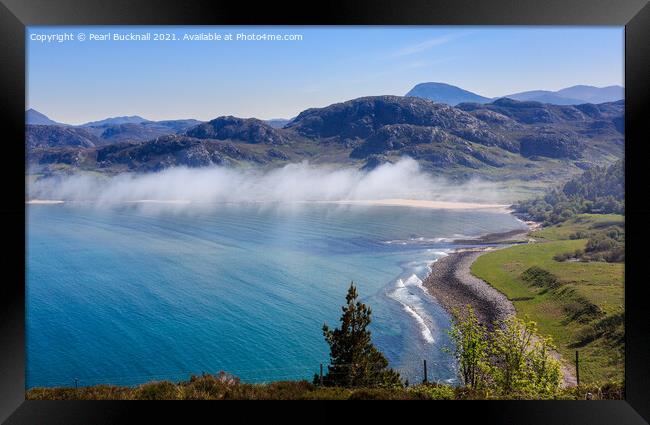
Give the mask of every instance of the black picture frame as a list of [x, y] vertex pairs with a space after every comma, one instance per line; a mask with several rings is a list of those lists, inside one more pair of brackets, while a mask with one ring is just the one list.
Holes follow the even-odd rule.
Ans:
[[[416, 406], [429, 412], [430, 421], [452, 414], [455, 422], [467, 419], [484, 423], [541, 424], [641, 424], [650, 422], [650, 321], [646, 315], [645, 280], [643, 267], [648, 230], [646, 223], [650, 217], [650, 208], [645, 200], [646, 178], [644, 147], [650, 140], [650, 120], [647, 113], [650, 100], [650, 7], [645, 0], [545, 0], [446, 0], [442, 1], [408, 0], [341, 0], [317, 3], [175, 1], [25, 0], [0, 0], [0, 110], [4, 119], [0, 173], [4, 194], [0, 207], [3, 226], [4, 252], [0, 257], [2, 276], [0, 288], [0, 419], [8, 424], [31, 423], [129, 423], [140, 417], [142, 422], [154, 422], [156, 417], [181, 418], [188, 423], [193, 415], [208, 413], [216, 420], [226, 407], [209, 403], [169, 403], [61, 401], [25, 401], [25, 360], [24, 337], [25, 302], [25, 160], [24, 134], [25, 104], [25, 27], [33, 25], [166, 25], [170, 24], [235, 25], [540, 25], [625, 25], [625, 156], [627, 199], [626, 281], [625, 298], [625, 401], [524, 401], [474, 402], [440, 402]], [[312, 407], [307, 420], [314, 414], [322, 418], [336, 413], [338, 409]], [[405, 408], [376, 408], [363, 408], [363, 414], [391, 410], [405, 414]], [[238, 414], [242, 420], [260, 409], [243, 409], [237, 404]], [[281, 407], [275, 413], [290, 417], [289, 409]]]

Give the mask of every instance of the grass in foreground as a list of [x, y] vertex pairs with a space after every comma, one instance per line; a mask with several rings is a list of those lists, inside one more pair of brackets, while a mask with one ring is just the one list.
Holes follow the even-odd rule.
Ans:
[[[465, 387], [455, 387], [431, 383], [402, 388], [366, 388], [320, 387], [306, 381], [281, 381], [265, 384], [253, 384], [243, 383], [229, 374], [221, 373], [217, 375], [192, 376], [188, 381], [173, 383], [169, 381], [151, 382], [134, 387], [102, 385], [78, 388], [34, 388], [26, 391], [26, 399], [31, 400], [480, 400], [505, 398], [510, 399], [524, 398], [515, 394], [504, 397], [482, 390], [475, 390]], [[589, 398], [596, 400], [623, 398], [623, 387], [617, 384], [608, 384], [601, 386], [584, 386], [561, 390], [553, 398], [558, 399], [583, 400]]]
[[564, 261], [555, 261], [555, 255], [586, 248], [587, 239], [569, 239], [571, 234], [601, 227], [607, 223], [623, 223], [623, 217], [619, 215], [607, 215], [583, 214], [575, 217], [563, 223], [534, 232], [532, 236], [541, 239], [539, 243], [515, 246], [485, 254], [472, 265], [472, 273], [487, 282], [506, 295], [513, 303], [519, 316], [527, 316], [538, 323], [540, 333], [551, 336], [565, 360], [572, 361], [577, 349], [580, 353], [580, 383], [592, 383], [612, 380], [622, 381], [624, 377], [624, 348], [623, 343], [624, 327], [624, 263]]

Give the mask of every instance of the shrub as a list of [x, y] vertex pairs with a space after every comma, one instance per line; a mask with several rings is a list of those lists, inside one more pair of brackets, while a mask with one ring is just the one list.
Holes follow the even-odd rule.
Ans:
[[583, 296], [579, 295], [573, 288], [562, 287], [554, 293], [554, 296], [564, 298], [563, 308], [570, 320], [574, 320], [582, 323], [586, 323], [592, 320], [600, 318], [604, 316], [603, 311], [596, 305]]
[[486, 329], [478, 320], [472, 308], [468, 305], [464, 316], [457, 310], [454, 311], [454, 322], [449, 332], [449, 334], [454, 343], [454, 348], [453, 353], [459, 364], [461, 378], [464, 384], [472, 388], [480, 387], [483, 383], [486, 369], [487, 355], [487, 347], [488, 343]]
[[448, 385], [441, 385], [430, 383], [432, 384], [423, 384], [408, 388], [408, 390], [412, 395], [415, 399], [434, 400], [453, 400], [455, 397], [455, 393], [454, 388]]
[[521, 276], [523, 280], [535, 286], [546, 288], [557, 288], [560, 284], [556, 276], [546, 270], [541, 268], [537, 266], [532, 266], [524, 271]]
[[213, 390], [218, 387], [200, 387], [199, 383], [220, 382], [219, 376], [203, 375], [189, 381], [176, 383], [164, 382], [151, 382], [134, 388], [103, 385], [79, 388], [34, 388], [26, 391], [26, 400], [111, 400], [144, 399], [143, 395], [153, 399], [181, 399], [190, 386], [194, 392], [192, 399], [234, 399], [259, 400], [266, 399], [289, 400], [420, 400], [476, 400], [499, 399], [538, 399], [543, 398], [585, 400], [589, 393], [592, 400], [622, 399], [624, 395], [622, 383], [614, 382], [544, 391], [527, 386], [516, 388], [507, 393], [494, 388], [473, 388], [465, 386], [452, 386], [444, 384], [429, 383], [407, 388], [370, 388], [314, 387], [306, 381], [283, 381], [266, 384], [246, 384], [238, 382], [229, 387], [229, 397], [221, 397]]
[[351, 400], [408, 400], [410, 394], [402, 388], [361, 388], [353, 390], [348, 399]]
[[562, 253], [554, 255], [553, 259], [556, 261], [560, 262], [565, 261], [569, 259], [573, 258], [573, 254], [569, 253]]
[[588, 237], [588, 235], [586, 232], [582, 231], [578, 231], [569, 235], [569, 239], [574, 240], [580, 239], [584, 239]]
[[620, 313], [613, 315], [607, 316], [583, 330], [578, 337], [578, 341], [574, 346], [583, 346], [599, 338], [604, 337], [617, 343], [622, 343], [624, 339], [624, 313]]
[[578, 400], [585, 400], [589, 399], [594, 400], [619, 400], [624, 399], [624, 385], [619, 382], [606, 382], [608, 383], [595, 384], [564, 388], [559, 391], [556, 395], [555, 399]]
[[537, 397], [548, 397], [553, 395], [559, 387], [561, 375], [559, 362], [551, 356], [550, 352], [554, 349], [551, 339], [537, 336], [537, 328], [535, 322], [522, 320], [512, 316], [505, 320], [501, 326], [496, 327], [490, 340], [490, 355], [493, 360], [490, 364], [490, 374], [496, 388], [501, 394], [524, 398]]
[[180, 398], [180, 394], [178, 386], [171, 382], [167, 381], [162, 381], [160, 382], [152, 382], [139, 386], [135, 392], [135, 398], [141, 400], [167, 400], [178, 399]]
[[268, 384], [261, 384], [256, 386], [256, 389], [261, 399], [292, 400], [301, 398], [305, 394], [315, 389], [315, 386], [305, 380], [300, 381], [282, 381], [272, 382]]
[[300, 395], [298, 399], [309, 400], [347, 400], [352, 392], [352, 390], [344, 388], [338, 387], [320, 387], [310, 391], [303, 393], [305, 394]]

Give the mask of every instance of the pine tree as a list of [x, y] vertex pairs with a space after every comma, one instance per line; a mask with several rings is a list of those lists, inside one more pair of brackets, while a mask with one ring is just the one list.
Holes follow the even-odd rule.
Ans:
[[388, 362], [382, 353], [371, 343], [371, 332], [367, 328], [371, 321], [371, 309], [357, 300], [358, 296], [356, 288], [352, 281], [346, 297], [347, 304], [342, 307], [343, 314], [340, 319], [341, 327], [332, 331], [325, 323], [323, 327], [323, 334], [330, 347], [330, 363], [327, 374], [323, 378], [324, 384], [330, 386], [357, 387], [377, 387], [402, 386], [399, 374], [388, 367]]

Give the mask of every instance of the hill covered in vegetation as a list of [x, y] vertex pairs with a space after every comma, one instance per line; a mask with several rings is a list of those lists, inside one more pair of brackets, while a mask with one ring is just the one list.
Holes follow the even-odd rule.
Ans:
[[433, 174], [462, 179], [476, 176], [491, 180], [518, 180], [522, 182], [550, 182], [569, 177], [595, 164], [609, 163], [622, 156], [624, 102], [561, 106], [536, 102], [500, 99], [491, 103], [461, 103], [455, 107], [415, 97], [374, 96], [355, 99], [321, 108], [306, 109], [281, 128], [253, 118], [219, 117], [206, 123], [189, 120], [154, 122], [107, 123], [79, 127], [48, 125], [28, 125], [26, 129], [29, 148], [26, 156], [32, 172], [45, 174], [63, 171], [136, 172], [153, 171], [176, 166], [199, 167], [213, 165], [271, 167], [306, 160], [315, 163], [368, 169], [407, 156], [417, 160], [423, 169]]
[[516, 203], [514, 207], [515, 211], [527, 218], [547, 224], [556, 224], [569, 219], [578, 214], [590, 213], [595, 214], [624, 214], [625, 205], [624, 174], [624, 164], [622, 159], [609, 166], [597, 166], [589, 169], [580, 175], [572, 179], [560, 187], [553, 188], [541, 197]]

